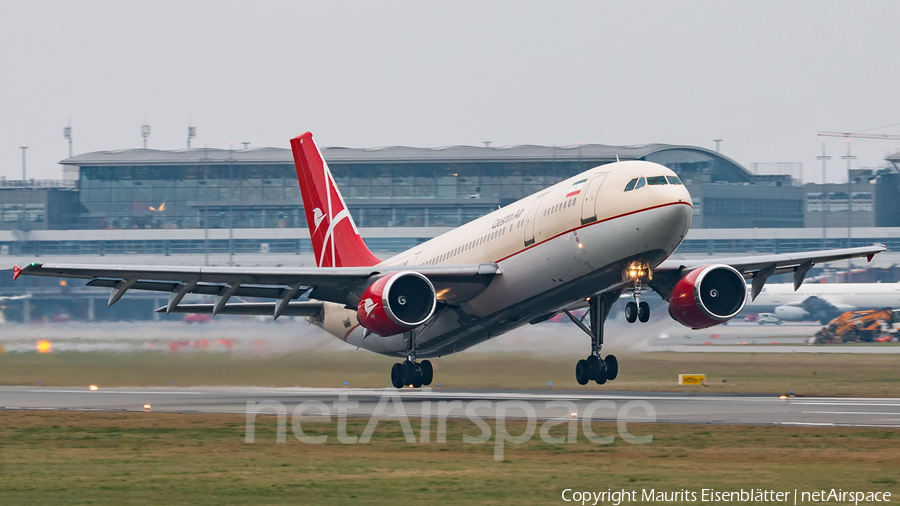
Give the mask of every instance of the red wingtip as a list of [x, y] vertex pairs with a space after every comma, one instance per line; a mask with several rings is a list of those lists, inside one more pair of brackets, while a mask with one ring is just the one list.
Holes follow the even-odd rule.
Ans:
[[20, 275], [22, 271], [22, 269], [16, 266], [14, 266], [13, 269], [13, 278], [14, 282]]

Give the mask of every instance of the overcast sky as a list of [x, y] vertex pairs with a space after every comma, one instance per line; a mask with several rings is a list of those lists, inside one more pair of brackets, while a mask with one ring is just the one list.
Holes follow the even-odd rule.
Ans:
[[[481, 1], [415, 2], [124, 2], [49, 2], [0, 0], [0, 176], [21, 179], [21, 146], [27, 146], [29, 178], [60, 178], [59, 161], [68, 155], [62, 128], [72, 121], [75, 153], [140, 147], [143, 120], [152, 126], [149, 148], [184, 149], [189, 121], [198, 128], [194, 145], [227, 148], [229, 143], [287, 147], [290, 138], [309, 129], [324, 146], [374, 147], [388, 145], [420, 146], [540, 144], [544, 145], [672, 143], [714, 147], [713, 139], [723, 139], [721, 151], [749, 168], [756, 162], [803, 162], [806, 180], [821, 181], [818, 130], [855, 131], [890, 125], [873, 133], [900, 134], [900, 1], [721, 2], [522, 2]], [[886, 154], [900, 151], [899, 141], [854, 140], [855, 166], [880, 166]], [[845, 178], [845, 140], [828, 138], [830, 182]]]

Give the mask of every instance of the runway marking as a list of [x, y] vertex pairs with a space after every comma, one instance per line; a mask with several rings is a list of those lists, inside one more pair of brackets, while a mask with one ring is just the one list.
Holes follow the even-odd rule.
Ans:
[[32, 393], [36, 392], [41, 393], [82, 393], [94, 395], [97, 394], [118, 394], [141, 395], [145, 395], [149, 394], [156, 395], [199, 395], [207, 392], [193, 391], [130, 391], [108, 390], [98, 390], [94, 391], [86, 390], [59, 390], [37, 389], [24, 390]]
[[814, 405], [846, 406], [889, 406], [900, 407], [900, 404], [880, 403], [871, 403], [849, 402], [839, 402], [835, 403], [823, 402], [817, 402], [803, 401], [801, 402], [795, 402], [795, 404]]
[[834, 414], [871, 415], [900, 415], [900, 413], [896, 412], [877, 412], [855, 411], [803, 411], [802, 414]]

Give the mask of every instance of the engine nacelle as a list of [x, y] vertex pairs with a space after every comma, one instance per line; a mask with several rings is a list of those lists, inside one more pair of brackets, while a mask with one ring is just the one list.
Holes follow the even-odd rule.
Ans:
[[781, 320], [786, 321], [806, 321], [810, 318], [810, 314], [803, 307], [788, 305], [784, 305], [775, 307], [774, 312], [775, 316]]
[[683, 325], [694, 329], [707, 328], [730, 320], [742, 310], [746, 302], [747, 295], [745, 278], [733, 267], [722, 264], [715, 264], [694, 270], [677, 282], [673, 290], [669, 302], [669, 315]]
[[436, 305], [436, 295], [432, 283], [422, 274], [412, 271], [403, 271], [389, 274], [378, 279], [365, 290], [358, 304], [358, 321], [364, 327], [374, 333], [383, 336], [396, 335], [412, 329], [424, 323], [433, 315]]

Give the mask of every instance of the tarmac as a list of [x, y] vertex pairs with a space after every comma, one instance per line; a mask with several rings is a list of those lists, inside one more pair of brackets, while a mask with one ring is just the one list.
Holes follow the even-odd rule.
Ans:
[[[119, 412], [145, 411], [179, 413], [243, 413], [259, 411], [260, 403], [267, 402], [271, 409], [260, 412], [272, 414], [283, 408], [288, 416], [302, 403], [327, 406], [333, 415], [343, 408], [348, 415], [357, 417], [384, 416], [399, 412], [418, 417], [424, 412], [433, 417], [440, 413], [452, 418], [470, 416], [472, 412], [485, 419], [495, 418], [502, 413], [511, 418], [535, 417], [539, 419], [588, 418], [598, 421], [626, 421], [727, 424], [827, 426], [900, 428], [900, 398], [847, 398], [781, 397], [774, 395], [737, 395], [599, 391], [595, 393], [554, 390], [511, 391], [420, 389], [279, 388], [104, 388], [93, 391], [87, 388], [21, 387], [0, 387], [0, 410], [73, 410]], [[319, 413], [317, 407], [309, 413]]]

